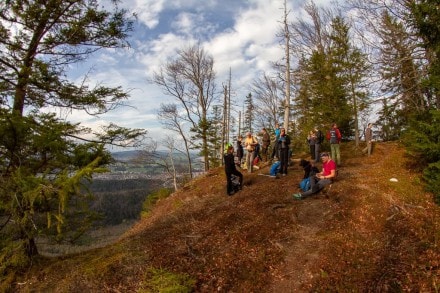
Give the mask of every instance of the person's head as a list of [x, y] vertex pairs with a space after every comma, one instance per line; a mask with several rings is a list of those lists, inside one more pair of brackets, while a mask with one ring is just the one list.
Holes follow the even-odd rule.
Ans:
[[285, 128], [281, 128], [280, 131], [281, 135], [284, 136], [285, 134]]
[[233, 153], [234, 149], [233, 145], [229, 143], [228, 142], [227, 149], [228, 153]]
[[328, 162], [326, 161], [330, 160], [330, 158], [329, 153], [325, 152], [322, 152], [320, 156], [322, 161], [324, 162]]
[[279, 123], [277, 121], [275, 124], [275, 128], [279, 128]]
[[262, 132], [265, 133], [268, 131], [264, 128], [262, 128]]
[[374, 125], [372, 123], [368, 123], [368, 127], [370, 128]]
[[251, 137], [252, 133], [251, 135], [251, 132], [247, 132], [246, 135], [247, 137]]
[[301, 159], [299, 165], [300, 166], [304, 168], [305, 167], [310, 164], [310, 161], [304, 160], [306, 159]]
[[335, 123], [333, 123], [332, 126], [332, 128], [337, 128], [337, 124]]

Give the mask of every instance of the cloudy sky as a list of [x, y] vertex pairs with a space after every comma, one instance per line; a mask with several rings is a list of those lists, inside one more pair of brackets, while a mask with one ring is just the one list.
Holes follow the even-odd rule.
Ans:
[[[157, 86], [148, 82], [154, 72], [170, 58], [174, 58], [178, 49], [200, 42], [206, 52], [213, 56], [218, 88], [228, 80], [230, 69], [232, 73], [232, 83], [233, 99], [238, 100], [243, 99], [249, 91], [249, 86], [254, 78], [260, 75], [263, 71], [271, 72], [270, 62], [282, 60], [284, 50], [280, 44], [281, 39], [276, 35], [282, 27], [284, 0], [124, 0], [120, 5], [137, 14], [138, 18], [129, 41], [131, 45], [131, 49], [101, 51], [86, 63], [76, 65], [69, 73], [79, 82], [87, 72], [91, 82], [112, 86], [121, 86], [130, 92], [129, 107], [124, 107], [97, 118], [93, 118], [75, 113], [70, 119], [80, 121], [86, 126], [96, 127], [112, 122], [125, 127], [147, 129], [150, 137], [158, 138], [164, 135], [156, 115], [160, 104], [171, 100]], [[288, 5], [290, 20], [301, 17], [304, 0], [289, 0]], [[327, 0], [314, 0], [318, 6], [328, 2]]]

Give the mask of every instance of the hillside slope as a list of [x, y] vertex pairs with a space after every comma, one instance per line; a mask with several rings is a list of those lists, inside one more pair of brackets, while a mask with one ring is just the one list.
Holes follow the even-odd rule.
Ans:
[[[408, 170], [403, 150], [394, 143], [377, 144], [374, 155], [369, 158], [362, 156], [350, 145], [344, 144], [342, 150], [343, 165], [340, 169], [338, 179], [328, 191], [302, 201], [293, 201], [291, 194], [298, 191], [297, 185], [303, 173], [297, 163], [290, 167], [288, 175], [279, 179], [259, 175], [268, 173], [268, 165], [253, 174], [244, 173], [244, 189], [232, 197], [226, 196], [224, 171], [217, 169], [195, 180], [170, 197], [159, 202], [150, 217], [142, 220], [114, 245], [77, 255], [54, 259], [41, 259], [10, 289], [16, 292], [158, 292], [152, 285], [159, 271], [163, 279], [157, 283], [165, 283], [169, 276], [181, 277], [180, 282], [190, 284], [194, 280], [193, 291], [198, 292], [398, 292], [406, 291], [433, 292], [440, 290], [440, 208], [432, 203], [432, 196], [423, 192], [417, 175]], [[393, 176], [399, 182], [389, 182]], [[185, 292], [176, 290], [166, 292]]]

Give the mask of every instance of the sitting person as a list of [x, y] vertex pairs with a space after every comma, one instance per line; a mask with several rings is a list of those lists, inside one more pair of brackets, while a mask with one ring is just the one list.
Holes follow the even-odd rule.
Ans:
[[232, 145], [228, 143], [227, 148], [227, 152], [224, 156], [225, 171], [227, 180], [227, 194], [232, 196], [235, 192], [232, 180], [232, 175], [238, 176], [239, 180], [239, 188], [237, 189], [241, 190], [242, 185], [243, 181], [243, 177], [242, 173], [237, 170], [236, 167], [234, 160], [234, 149]]
[[303, 159], [301, 159], [299, 165], [303, 168], [304, 172], [303, 180], [304, 179], [305, 179], [318, 173], [319, 173], [319, 171], [317, 167], [311, 164], [311, 162]]
[[275, 176], [279, 173], [280, 169], [280, 166], [281, 162], [277, 160], [272, 164], [272, 165], [270, 169], [270, 176], [273, 177], [277, 177]]
[[331, 160], [328, 153], [322, 153], [321, 158], [323, 162], [323, 168], [322, 172], [318, 173], [314, 176], [313, 175], [310, 181], [311, 187], [307, 192], [293, 194], [294, 199], [303, 199], [309, 196], [317, 193], [321, 190], [326, 186], [332, 183], [333, 180], [336, 176], [336, 166], [335, 161]]

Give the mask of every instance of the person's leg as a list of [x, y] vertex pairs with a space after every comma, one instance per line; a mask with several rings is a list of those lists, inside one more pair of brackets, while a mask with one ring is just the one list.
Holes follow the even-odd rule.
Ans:
[[372, 144], [374, 143], [370, 142], [368, 145], [368, 156], [370, 156], [372, 152]]
[[231, 175], [233, 174], [230, 174], [226, 173], [227, 183], [227, 194], [230, 195], [233, 191], [232, 180]]
[[243, 177], [242, 173], [237, 170], [233, 173], [233, 174], [237, 176], [238, 177], [239, 177], [240, 186], [240, 190], [242, 189], [243, 181]]
[[335, 160], [335, 144], [330, 144], [331, 155], [331, 159]]
[[340, 165], [341, 164], [340, 151], [340, 144], [335, 144], [335, 149], [336, 161], [337, 165]]
[[252, 173], [253, 169], [253, 163], [255, 156], [254, 157], [255, 153], [256, 152], [249, 152], [249, 157], [250, 161], [249, 159], [248, 172], [251, 173]]
[[314, 160], [315, 160], [315, 145], [310, 145], [310, 149], [311, 159]]
[[282, 151], [280, 151], [280, 156], [278, 156], [278, 158], [280, 161], [280, 168], [279, 173], [281, 176], [284, 172], [284, 165], [285, 163], [281, 154], [282, 154]]
[[315, 144], [315, 161], [316, 163], [319, 161], [320, 155], [319, 157], [320, 153], [319, 155], [320, 151], [320, 144]]
[[301, 193], [301, 197], [304, 198], [306, 197], [317, 193], [332, 182], [331, 179], [321, 179], [317, 181], [316, 180], [314, 176], [313, 175], [310, 179], [311, 187], [309, 190], [303, 193]]
[[287, 174], [288, 155], [288, 150], [286, 149], [280, 149], [280, 156], [281, 168], [280, 173], [283, 174]]

